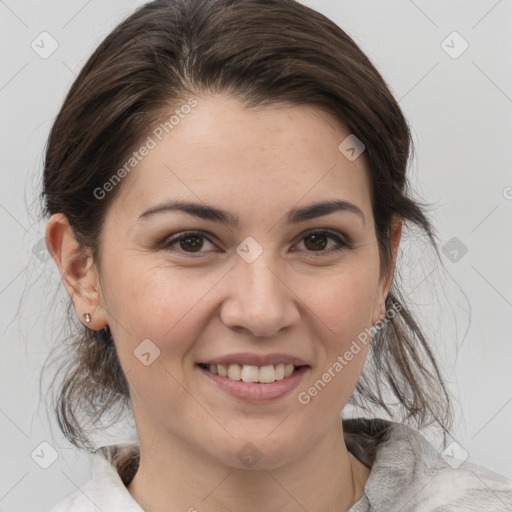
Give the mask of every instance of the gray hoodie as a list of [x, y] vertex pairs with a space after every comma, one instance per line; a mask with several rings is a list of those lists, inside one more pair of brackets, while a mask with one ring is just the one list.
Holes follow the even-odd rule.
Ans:
[[[512, 512], [512, 482], [488, 470], [474, 464], [452, 460], [442, 455], [417, 431], [404, 425], [383, 420], [352, 419], [343, 421], [345, 440], [349, 451], [371, 470], [363, 495], [347, 512]], [[49, 512], [143, 512], [126, 488], [137, 470], [140, 450], [136, 444], [124, 443], [102, 447], [96, 451], [93, 462], [93, 477], [82, 488], [74, 491]]]
[[512, 512], [512, 482], [491, 471], [466, 461], [451, 459], [449, 450], [441, 455], [418, 431], [399, 423], [394, 423], [379, 419], [373, 420], [356, 419], [343, 421], [345, 440], [349, 451], [364, 464], [371, 468], [370, 476], [365, 486], [362, 498], [350, 508], [349, 512], [448, 512], [456, 511], [477, 512]]

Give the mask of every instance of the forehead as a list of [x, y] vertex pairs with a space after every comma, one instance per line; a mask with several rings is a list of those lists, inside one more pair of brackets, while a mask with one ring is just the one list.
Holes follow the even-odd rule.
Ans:
[[330, 198], [345, 199], [357, 202], [362, 210], [370, 205], [368, 173], [364, 155], [351, 162], [338, 147], [350, 135], [349, 131], [331, 115], [309, 105], [301, 106], [282, 104], [253, 108], [248, 108], [234, 98], [222, 96], [197, 97], [197, 105], [178, 120], [160, 141], [151, 131], [151, 148], [123, 180], [121, 190], [112, 207], [113, 214], [130, 217], [159, 202], [171, 199], [184, 199], [214, 203], [221, 207], [237, 206], [249, 213], [255, 209], [275, 208], [276, 203], [287, 209], [297, 204]]

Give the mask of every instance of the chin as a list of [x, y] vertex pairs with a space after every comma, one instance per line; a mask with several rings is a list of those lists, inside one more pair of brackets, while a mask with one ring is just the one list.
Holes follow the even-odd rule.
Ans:
[[276, 469], [292, 461], [298, 456], [297, 451], [297, 446], [303, 446], [303, 442], [296, 440], [289, 430], [283, 430], [279, 435], [275, 430], [278, 423], [271, 421], [268, 429], [261, 429], [250, 432], [245, 428], [240, 428], [239, 432], [235, 431], [229, 431], [234, 435], [217, 443], [215, 452], [209, 451], [212, 456], [224, 465], [235, 469], [258, 470], [271, 470]]

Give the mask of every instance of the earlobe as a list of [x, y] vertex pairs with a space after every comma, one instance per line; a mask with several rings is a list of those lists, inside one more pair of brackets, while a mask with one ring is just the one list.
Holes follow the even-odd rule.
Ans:
[[[86, 323], [89, 328], [96, 330], [104, 327], [107, 323], [103, 308], [100, 302], [99, 283], [91, 255], [85, 254], [76, 239], [73, 231], [66, 216], [59, 213], [51, 216], [47, 223], [46, 230], [46, 245], [59, 270], [64, 285], [74, 304], [75, 312], [82, 323], [86, 317], [92, 320]], [[90, 316], [85, 317], [86, 313]]]

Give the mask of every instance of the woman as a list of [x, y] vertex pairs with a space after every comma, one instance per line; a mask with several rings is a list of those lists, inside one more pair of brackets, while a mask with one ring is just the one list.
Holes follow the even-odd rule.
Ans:
[[81, 416], [88, 415], [92, 425], [117, 404], [132, 410], [139, 441], [103, 447], [95, 452], [93, 479], [55, 507], [53, 511], [321, 511], [511, 510], [512, 485], [500, 476], [467, 462], [458, 464], [437, 452], [418, 432], [404, 423], [373, 419], [339, 420], [346, 403], [374, 404], [418, 427], [434, 424], [448, 430], [451, 411], [449, 397], [429, 345], [392, 281], [404, 222], [420, 226], [436, 246], [432, 228], [420, 205], [406, 195], [410, 134], [405, 119], [381, 76], [348, 35], [320, 14], [292, 0], [159, 0], [146, 4], [116, 28], [95, 51], [72, 86], [50, 134], [45, 164], [43, 195], [48, 216], [46, 242], [85, 330], [73, 341], [77, 356], [68, 369], [56, 403], [59, 423], [67, 438], [80, 449], [94, 450]]

